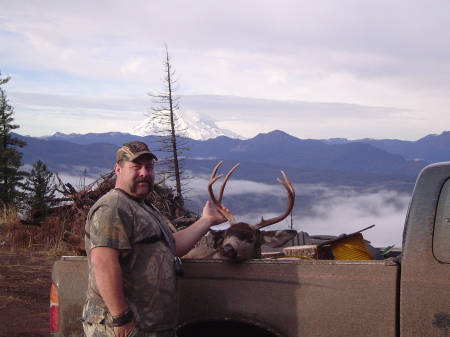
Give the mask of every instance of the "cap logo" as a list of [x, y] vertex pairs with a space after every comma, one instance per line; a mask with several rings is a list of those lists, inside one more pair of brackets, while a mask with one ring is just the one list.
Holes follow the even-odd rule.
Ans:
[[143, 143], [138, 142], [130, 144], [132, 148], [134, 153], [139, 152], [145, 151], [149, 151], [147, 146]]

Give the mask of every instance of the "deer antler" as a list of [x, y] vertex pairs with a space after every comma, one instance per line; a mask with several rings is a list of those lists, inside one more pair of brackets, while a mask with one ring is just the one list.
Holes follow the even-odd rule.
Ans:
[[219, 167], [222, 163], [221, 160], [216, 166], [213, 171], [210, 178], [208, 185], [208, 191], [211, 202], [218, 212], [222, 214], [228, 221], [231, 225], [236, 224], [236, 222], [232, 214], [224, 211], [221, 206], [221, 203], [225, 186], [230, 176], [237, 167], [239, 163], [234, 166], [228, 173], [225, 177], [220, 188], [219, 193], [219, 197], [216, 199], [212, 190], [212, 185], [219, 179], [224, 175], [215, 176]]
[[288, 194], [288, 198], [285, 212], [281, 215], [277, 217], [266, 220], [262, 217], [259, 223], [251, 226], [254, 230], [258, 230], [259, 229], [279, 222], [286, 218], [292, 210], [294, 205], [295, 195], [295, 191], [291, 184], [289, 180], [283, 171], [281, 171], [282, 174], [284, 178], [285, 182], [284, 183], [281, 179], [277, 178], [278, 182], [283, 185], [286, 189]]

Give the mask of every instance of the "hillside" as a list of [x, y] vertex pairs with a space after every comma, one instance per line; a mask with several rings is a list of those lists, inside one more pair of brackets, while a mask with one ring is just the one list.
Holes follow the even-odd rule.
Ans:
[[258, 162], [268, 164], [284, 165], [290, 167], [315, 168], [342, 171], [367, 172], [376, 173], [417, 175], [426, 164], [421, 161], [406, 160], [401, 156], [379, 149], [368, 144], [353, 142], [345, 144], [330, 145], [318, 140], [302, 140], [289, 135], [281, 131], [273, 131], [266, 134], [260, 134], [250, 140], [232, 140], [222, 136], [205, 142], [192, 142], [192, 147], [189, 155], [193, 158], [197, 157], [204, 158], [215, 157], [225, 159], [241, 161], [242, 160]]

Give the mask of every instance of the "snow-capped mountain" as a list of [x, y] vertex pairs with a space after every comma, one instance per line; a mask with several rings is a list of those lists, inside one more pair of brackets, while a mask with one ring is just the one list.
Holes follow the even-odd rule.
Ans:
[[[193, 111], [188, 111], [182, 112], [176, 111], [178, 122], [178, 129], [183, 131], [185, 137], [196, 140], [206, 140], [215, 138], [221, 136], [226, 136], [230, 138], [240, 139], [244, 139], [244, 138], [228, 130], [219, 128], [209, 116]], [[123, 131], [121, 132], [143, 137], [151, 135], [161, 135], [161, 131], [167, 130], [167, 126], [159, 122], [151, 116], [140, 123], [131, 129]]]

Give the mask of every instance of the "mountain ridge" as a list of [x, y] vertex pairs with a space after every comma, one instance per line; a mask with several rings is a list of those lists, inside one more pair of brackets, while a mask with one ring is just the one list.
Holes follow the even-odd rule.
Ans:
[[240, 141], [233, 146], [229, 143], [221, 149], [207, 146], [213, 142], [194, 143], [189, 155], [198, 156], [210, 157], [219, 154], [222, 159], [247, 160], [269, 164], [277, 164], [292, 167], [307, 167], [325, 169], [331, 169], [339, 171], [356, 171], [378, 173], [388, 173], [416, 175], [427, 163], [420, 161], [409, 161], [397, 154], [393, 154], [365, 143], [352, 143], [336, 145], [328, 145], [318, 140], [302, 140], [287, 134], [278, 130], [264, 134], [260, 134], [251, 139]]
[[[339, 171], [365, 172], [372, 173], [417, 175], [427, 163], [423, 161], [406, 160], [400, 155], [391, 153], [366, 143], [353, 142], [329, 145], [319, 140], [302, 140], [279, 130], [260, 134], [253, 138], [245, 140], [234, 139], [224, 136], [202, 141], [190, 139], [188, 144], [191, 148], [187, 155], [193, 159], [212, 158], [231, 160], [255, 162], [270, 165], [282, 165], [286, 167], [310, 168]], [[113, 167], [116, 148], [127, 141], [136, 140], [147, 142], [151, 148], [156, 148], [157, 136], [143, 137], [121, 133], [112, 133], [77, 135], [73, 134], [68, 136], [60, 133], [44, 139], [17, 135], [30, 145], [22, 149], [23, 154], [23, 163], [32, 165], [38, 158], [50, 167], [58, 168], [65, 164], [70, 165], [93, 167]], [[164, 157], [165, 153], [156, 153], [160, 157]]]
[[[292, 144], [296, 142], [300, 148], [309, 147], [311, 155], [315, 151], [325, 153], [316, 165], [329, 165], [336, 160], [334, 151], [329, 151], [330, 147], [322, 147], [318, 142], [328, 145], [336, 145], [337, 152], [343, 154], [346, 145], [353, 143], [361, 143], [370, 145], [375, 148], [383, 150], [394, 155], [399, 155], [408, 161], [421, 161], [429, 163], [450, 160], [450, 149], [447, 145], [450, 141], [450, 131], [445, 131], [439, 135], [428, 135], [416, 141], [406, 141], [394, 139], [383, 139], [379, 140], [368, 138], [353, 140], [342, 138], [321, 139], [317, 140], [311, 139], [300, 139], [278, 130], [273, 131], [266, 134], [259, 134], [252, 138], [246, 139], [228, 130], [218, 128], [213, 119], [202, 113], [192, 110], [181, 112], [177, 110], [175, 113], [176, 117], [177, 129], [184, 130], [183, 136], [190, 139], [194, 142], [199, 141], [210, 141], [217, 138], [226, 137], [243, 141], [242, 143], [238, 143], [232, 152], [248, 153], [257, 148], [263, 146], [271, 147], [272, 143], [290, 148], [298, 156], [297, 150]], [[160, 135], [167, 130], [167, 123], [160, 120], [157, 115], [153, 114], [134, 127], [129, 130], [119, 132], [78, 134], [65, 134], [57, 132], [52, 136], [46, 136], [41, 138], [51, 140], [66, 140], [76, 143], [85, 145], [97, 142], [111, 143], [120, 146], [133, 136], [135, 140], [146, 141]], [[380, 165], [386, 165], [382, 160], [374, 165], [374, 170], [381, 170]], [[377, 156], [381, 155], [368, 148], [365, 149]], [[341, 165], [337, 166], [347, 170], [349, 165]], [[349, 158], [354, 160], [364, 156], [363, 153], [360, 157]], [[398, 165], [399, 159], [392, 158]], [[223, 140], [217, 143], [227, 143]], [[273, 161], [277, 156], [272, 155]], [[302, 153], [306, 155], [307, 150]], [[363, 151], [363, 147], [358, 150]]]
[[368, 138], [353, 140], [349, 140], [345, 138], [321, 139], [324, 143], [331, 144], [345, 144], [353, 142], [358, 142], [365, 143], [384, 150], [394, 154], [398, 154], [409, 160], [422, 160], [429, 163], [446, 161], [450, 160], [450, 149], [448, 145], [450, 142], [450, 131], [445, 131], [440, 134], [431, 134], [423, 137], [416, 141], [409, 141], [394, 139], [380, 139], [380, 140]]
[[[450, 160], [450, 147], [447, 146], [450, 142], [450, 131], [445, 131], [439, 135], [428, 135], [416, 141], [409, 141], [393, 139], [380, 139], [380, 140], [368, 138], [353, 140], [349, 140], [345, 138], [317, 139], [302, 139], [300, 140], [315, 142], [319, 141], [327, 145], [342, 145], [352, 143], [364, 143], [391, 153], [400, 155], [407, 160], [423, 161], [429, 163], [445, 161]], [[145, 142], [154, 138], [147, 136], [147, 137], [132, 135], [122, 132], [93, 133], [81, 134], [65, 134], [58, 132], [51, 136], [39, 137], [39, 139], [52, 140], [64, 140], [83, 145], [106, 142], [119, 146], [131, 139], [144, 141]], [[248, 140], [257, 145], [260, 134], [250, 139], [240, 139], [233, 138], [238, 142], [242, 140]], [[213, 139], [220, 139], [222, 137], [231, 138], [226, 136], [219, 136]], [[243, 147], [237, 147], [234, 151], [238, 152]], [[300, 139], [293, 136], [286, 134], [290, 137]], [[224, 143], [222, 140], [216, 143]], [[214, 141], [211, 138], [207, 141]]]
[[[356, 190], [373, 191], [388, 189], [394, 190], [404, 193], [411, 193], [417, 176], [392, 173], [377, 173], [358, 171], [340, 171], [328, 168], [301, 167], [289, 166], [279, 163], [271, 164], [233, 158], [226, 158], [219, 156], [205, 157], [200, 158], [187, 158], [186, 169], [195, 176], [209, 176], [213, 168], [219, 161], [223, 161], [220, 172], [226, 172], [239, 161], [241, 163], [240, 168], [233, 175], [233, 179], [246, 180], [268, 184], [277, 184], [275, 178], [280, 176], [280, 171], [284, 171], [292, 182], [299, 184], [322, 184], [328, 186], [350, 186]], [[111, 172], [115, 163], [115, 156], [118, 146], [110, 143], [75, 144], [65, 140], [46, 140], [18, 135], [15, 134], [18, 138], [27, 142], [26, 146], [21, 149], [23, 163], [27, 165], [33, 165], [38, 159], [45, 163], [51, 172], [79, 177], [87, 176], [96, 179]], [[233, 148], [239, 140], [223, 137], [219, 137], [208, 142], [229, 143], [228, 150]], [[308, 198], [304, 199], [301, 193], [296, 198], [305, 205], [310, 202]], [[235, 207], [241, 204], [238, 201]]]

